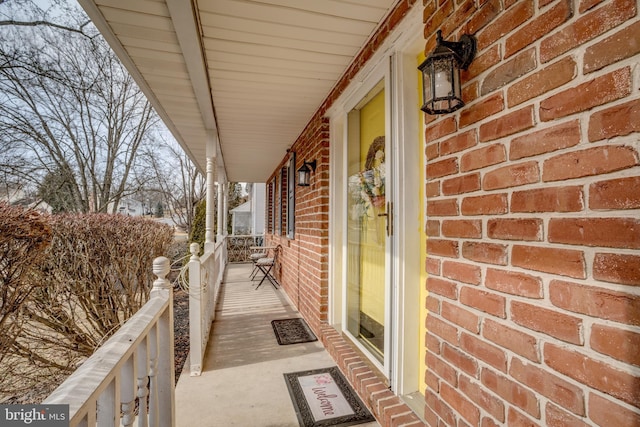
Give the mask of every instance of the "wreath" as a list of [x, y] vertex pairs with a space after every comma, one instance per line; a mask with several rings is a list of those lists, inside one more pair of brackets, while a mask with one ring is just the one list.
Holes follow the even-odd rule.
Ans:
[[353, 201], [352, 206], [353, 208], [352, 213], [355, 218], [368, 217], [371, 208], [375, 209], [383, 207], [385, 203], [385, 136], [378, 136], [373, 141], [369, 147], [365, 163], [365, 169], [349, 177], [349, 192]]

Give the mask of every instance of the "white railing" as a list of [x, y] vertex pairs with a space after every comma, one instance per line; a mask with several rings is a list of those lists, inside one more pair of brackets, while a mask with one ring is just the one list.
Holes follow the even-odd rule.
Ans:
[[140, 427], [169, 427], [175, 425], [174, 387], [175, 383], [172, 288], [166, 277], [170, 268], [169, 258], [161, 257], [154, 260], [153, 271], [157, 278], [154, 282], [149, 301], [45, 400], [43, 404], [69, 404], [69, 427], [118, 426], [132, 426], [135, 422]]
[[192, 255], [188, 264], [189, 282], [189, 313], [190, 335], [190, 376], [199, 376], [202, 371], [202, 366], [212, 324], [215, 317], [215, 309], [227, 259], [226, 243], [224, 239], [216, 244], [213, 252], [205, 252], [202, 257], [198, 256], [200, 246], [196, 243], [190, 244], [190, 251]]

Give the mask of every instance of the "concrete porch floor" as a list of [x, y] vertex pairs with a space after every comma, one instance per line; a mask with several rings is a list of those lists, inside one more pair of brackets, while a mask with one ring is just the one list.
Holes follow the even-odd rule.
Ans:
[[[280, 346], [277, 342], [270, 321], [276, 319], [300, 317], [282, 290], [275, 290], [267, 280], [255, 291], [256, 283], [249, 280], [251, 264], [229, 264], [226, 270], [201, 376], [190, 377], [188, 359], [176, 387], [176, 419], [178, 427], [225, 427], [229, 426], [248, 427], [299, 427], [298, 421], [283, 375], [285, 373], [335, 366], [336, 364], [319, 341], [307, 343]], [[375, 422], [359, 425], [366, 427], [380, 426]]]

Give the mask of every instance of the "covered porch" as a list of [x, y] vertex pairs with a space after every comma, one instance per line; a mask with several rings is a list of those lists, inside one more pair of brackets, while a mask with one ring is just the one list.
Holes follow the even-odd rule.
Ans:
[[[175, 393], [176, 426], [298, 426], [298, 419], [284, 379], [283, 374], [335, 366], [335, 363], [322, 343], [318, 341], [289, 345], [278, 345], [270, 321], [277, 319], [300, 317], [299, 313], [291, 303], [285, 293], [266, 283], [256, 289], [257, 281], [250, 281], [251, 263], [235, 263], [227, 265], [212, 330], [200, 376], [191, 376], [188, 362], [177, 382]], [[377, 421], [361, 425], [368, 427], [378, 426]]]
[[[195, 249], [190, 274], [194, 321], [200, 332], [191, 335], [190, 377], [181, 385], [199, 420], [225, 397], [219, 348], [209, 342], [229, 318], [239, 322], [241, 315], [214, 310], [225, 286], [224, 273], [228, 258], [221, 216], [215, 230], [213, 205], [224, 207], [227, 182], [265, 182], [266, 188], [265, 243], [281, 248], [278, 292], [264, 286], [251, 294], [274, 293], [283, 303], [267, 309], [278, 315], [295, 307], [319, 338], [323, 349], [312, 346], [293, 357], [268, 346], [243, 352], [249, 391], [270, 364], [319, 362], [327, 353], [382, 426], [456, 426], [543, 425], [636, 426], [640, 424], [639, 328], [640, 214], [639, 90], [638, 3], [630, 0], [218, 0], [78, 0], [126, 66], [169, 129], [207, 179], [207, 233], [203, 256]], [[159, 277], [151, 301], [80, 372], [46, 403], [72, 403], [73, 425], [133, 425], [136, 400], [149, 403], [149, 425], [179, 425], [170, 335], [171, 312], [163, 259], [153, 266]], [[433, 76], [423, 88], [417, 67], [429, 62], [439, 40], [460, 40], [466, 35], [475, 38], [476, 57], [465, 71]], [[441, 100], [443, 77], [461, 91], [462, 109], [426, 116], [429, 98]], [[231, 331], [232, 340], [224, 343], [234, 354], [245, 338]], [[263, 320], [250, 322], [252, 331], [264, 331]], [[300, 180], [296, 172], [311, 170], [310, 180]], [[265, 417], [258, 426], [275, 425]], [[245, 318], [266, 319], [257, 312]], [[281, 390], [268, 393], [288, 399]]]
[[[253, 264], [246, 262], [226, 263], [227, 245], [218, 244], [214, 251], [201, 257], [193, 256], [184, 271], [189, 271], [190, 353], [180, 374], [174, 369], [173, 287], [166, 278], [170, 268], [168, 259], [161, 257], [154, 261], [153, 270], [156, 277], [150, 300], [42, 403], [46, 405], [69, 405], [69, 426], [186, 426], [265, 426], [292, 427], [306, 425], [300, 420], [293, 396], [288, 390], [285, 374], [337, 367], [336, 359], [340, 360], [349, 367], [342, 373], [359, 395], [366, 388], [374, 398], [363, 403], [376, 419], [393, 420], [407, 426], [423, 426], [416, 416], [402, 404], [390, 410], [384, 402], [393, 398], [384, 382], [335, 330], [316, 331], [319, 340], [286, 345], [279, 344], [271, 324], [272, 320], [303, 317], [282, 290], [266, 281], [259, 287], [261, 276], [252, 277]], [[358, 423], [366, 427], [381, 426], [376, 420]]]
[[[178, 142], [207, 179], [206, 236], [204, 252], [188, 275], [199, 295], [191, 298], [202, 305], [190, 307], [191, 321], [199, 330], [191, 336], [191, 359], [175, 390], [158, 390], [156, 394], [172, 411], [158, 420], [167, 425], [195, 425], [181, 422], [183, 415], [203, 419], [205, 411], [219, 417], [230, 410], [219, 411], [229, 393], [218, 394], [217, 388], [227, 391], [237, 389], [224, 383], [227, 370], [215, 367], [223, 353], [216, 342], [218, 321], [224, 326], [226, 316], [241, 316], [215, 311], [229, 284], [223, 276], [227, 264], [226, 195], [229, 182], [272, 183], [267, 196], [281, 205], [278, 215], [273, 207], [267, 214], [269, 244], [283, 246], [281, 265], [299, 270], [303, 261], [314, 269], [305, 278], [287, 271], [281, 290], [275, 292], [267, 282], [248, 298], [256, 298], [257, 292], [274, 293], [288, 303], [267, 314], [258, 312], [241, 318], [252, 325], [244, 334], [273, 337], [255, 323], [280, 310], [300, 310], [320, 340], [311, 354], [297, 354], [298, 350], [266, 346], [264, 352], [255, 352], [255, 345], [234, 332], [224, 345], [249, 345], [249, 350], [237, 350], [273, 365], [339, 365], [345, 376], [378, 420], [395, 418], [398, 425], [422, 425], [417, 415], [390, 390], [389, 381], [335, 329], [336, 321], [328, 322], [327, 287], [329, 245], [325, 219], [306, 218], [302, 212], [293, 220], [294, 211], [316, 211], [318, 205], [326, 205], [329, 161], [325, 154], [299, 152], [296, 160], [293, 150], [298, 138], [319, 121], [325, 121], [327, 98], [339, 93], [405, 14], [422, 15], [416, 0], [334, 0], [325, 2], [293, 0], [212, 0], [193, 2], [170, 0], [131, 2], [124, 0], [78, 0], [124, 64]], [[247, 366], [237, 366], [241, 373], [229, 372], [237, 386], [255, 384], [252, 393], [282, 400], [276, 415], [288, 417], [282, 424], [265, 416], [256, 423], [232, 423], [213, 421], [209, 425], [295, 425], [289, 396], [280, 389], [275, 393], [261, 391], [261, 364], [248, 357]], [[318, 157], [311, 188], [296, 188], [295, 170]], [[101, 407], [130, 399], [99, 387], [92, 394], [99, 418]], [[121, 372], [117, 361], [114, 373], [104, 373], [109, 378], [136, 377], [135, 393], [154, 393], [141, 387], [143, 366]], [[233, 407], [247, 415], [247, 407], [262, 405], [245, 391], [243, 399], [233, 398]], [[77, 423], [91, 425], [94, 412], [92, 404], [79, 410]], [[293, 154], [286, 185], [282, 173], [282, 160]], [[284, 193], [299, 193], [297, 202], [284, 202]], [[136, 359], [141, 351], [135, 348], [123, 359]], [[415, 408], [417, 414], [422, 414], [423, 400]], [[277, 190], [273, 177], [277, 170], [279, 175]], [[422, 26], [416, 18], [412, 30]], [[102, 413], [108, 419], [118, 414]]]

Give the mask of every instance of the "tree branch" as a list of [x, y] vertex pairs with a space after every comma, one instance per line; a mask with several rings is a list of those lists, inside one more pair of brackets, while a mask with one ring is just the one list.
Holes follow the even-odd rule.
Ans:
[[[76, 33], [80, 34], [88, 38], [93, 38], [85, 33], [83, 29], [86, 23], [81, 26], [81, 29], [70, 27], [43, 20], [31, 21], [2, 20], [0, 20], [0, 26], [23, 26], [28, 27], [43, 26], [47, 26], [53, 28], [59, 29]], [[0, 4], [3, 2], [0, 0]]]

